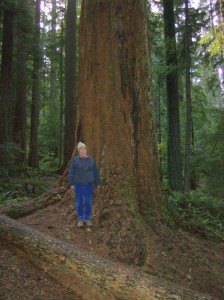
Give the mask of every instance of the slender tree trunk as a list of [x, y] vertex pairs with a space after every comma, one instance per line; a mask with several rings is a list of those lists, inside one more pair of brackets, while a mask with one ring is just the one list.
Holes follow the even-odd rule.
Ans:
[[[158, 142], [161, 146], [162, 141], [162, 137], [161, 122], [161, 94], [160, 87], [158, 84], [157, 88], [158, 86]], [[162, 170], [163, 168], [162, 167], [163, 161], [161, 147], [158, 151], [159, 164], [160, 170], [160, 180], [162, 180], [163, 175]]]
[[[57, 114], [56, 113], [57, 93], [57, 80], [56, 76], [57, 60], [57, 55], [56, 40], [57, 36], [56, 31], [56, 17], [57, 19], [56, 10], [56, 0], [52, 0], [51, 24], [51, 45], [50, 43], [51, 49], [51, 53], [50, 57], [51, 63], [50, 87], [50, 115], [54, 118], [55, 118]], [[52, 150], [55, 155], [55, 157], [58, 153], [58, 145], [57, 136], [58, 128], [56, 127], [52, 133], [53, 135], [54, 143], [53, 148]]]
[[186, 130], [185, 151], [185, 172], [184, 189], [185, 191], [189, 191], [190, 187], [190, 180], [191, 170], [190, 166], [191, 158], [191, 146], [192, 124], [192, 114], [191, 93], [191, 87], [190, 66], [190, 40], [189, 9], [188, 4], [189, 6], [188, 0], [186, 0], [185, 3], [185, 61], [186, 83]]
[[3, 19], [3, 31], [2, 46], [1, 67], [0, 90], [0, 144], [2, 144], [13, 141], [13, 121], [14, 109], [13, 90], [13, 86], [12, 82], [13, 78], [13, 33], [14, 13], [10, 10], [5, 9]]
[[50, 45], [51, 51], [51, 69], [50, 88], [50, 102], [51, 108], [55, 109], [56, 94], [57, 96], [56, 89], [56, 46], [56, 0], [52, 0], [51, 25], [51, 41]]
[[[43, 74], [43, 85], [42, 89], [43, 101], [49, 102], [51, 101], [47, 100], [49, 96], [48, 91], [49, 91], [48, 82], [48, 72], [49, 74], [47, 59], [48, 59], [47, 56], [46, 49], [48, 44], [47, 40], [47, 36], [46, 29], [48, 21], [47, 18], [47, 9], [46, 0], [42, 0], [43, 6], [43, 14], [42, 21], [43, 25], [41, 38], [43, 46], [42, 54], [43, 56], [42, 60], [43, 68], [42, 72]], [[42, 111], [43, 117], [47, 116], [46, 115], [46, 107], [44, 107]]]
[[[17, 49], [16, 64], [17, 64], [16, 71], [16, 99], [15, 108], [14, 131], [14, 140], [16, 144], [20, 146], [22, 152], [20, 156], [20, 160], [23, 161], [26, 157], [26, 131], [27, 125], [26, 102], [26, 86], [27, 80], [26, 71], [27, 49], [27, 39], [26, 34], [24, 30], [24, 22], [28, 20], [27, 15], [23, 16], [19, 15], [20, 18], [18, 23], [17, 32]], [[26, 1], [22, 0], [21, 2], [21, 6], [24, 7], [26, 6]], [[23, 11], [24, 14], [24, 8]]]
[[64, 25], [63, 20], [61, 20], [61, 24], [60, 51], [60, 133], [59, 137], [60, 141], [59, 152], [59, 164], [60, 168], [62, 166], [63, 152], [63, 115], [64, 109], [63, 111], [64, 101], [64, 92], [63, 94], [64, 88], [64, 79], [63, 75], [64, 73], [63, 62], [64, 44], [63, 39], [64, 41]]
[[178, 70], [176, 50], [175, 31], [174, 11], [174, 7], [173, 0], [163, 0], [164, 12], [164, 29], [165, 35], [166, 57], [166, 61], [168, 70], [167, 79], [167, 102], [168, 124], [168, 177], [170, 188], [173, 190], [183, 190], [182, 162], [180, 140], [179, 110], [178, 82]]
[[[223, 104], [224, 88], [224, 67], [222, 64], [221, 71], [222, 69], [221, 78], [221, 85], [220, 89], [219, 102], [219, 109], [222, 110], [223, 108]], [[222, 52], [222, 62], [224, 57], [223, 53]]]
[[74, 148], [75, 142], [75, 121], [76, 99], [76, 0], [68, 0], [67, 12], [66, 21], [66, 37], [65, 52], [66, 56], [65, 61], [65, 123], [64, 146], [64, 165], [67, 165], [71, 154]]
[[35, 49], [34, 55], [33, 66], [33, 77], [32, 94], [31, 117], [31, 126], [30, 143], [29, 162], [29, 166], [36, 168], [40, 167], [39, 166], [38, 149], [38, 138], [39, 116], [39, 104], [40, 100], [39, 83], [39, 79], [40, 57], [40, 6], [41, 0], [36, 0], [35, 23], [35, 45], [34, 49]]

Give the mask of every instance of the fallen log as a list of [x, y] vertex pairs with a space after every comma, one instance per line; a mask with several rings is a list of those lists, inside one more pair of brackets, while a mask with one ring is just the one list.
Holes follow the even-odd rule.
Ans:
[[70, 194], [68, 190], [67, 181], [67, 176], [69, 167], [76, 153], [76, 148], [74, 148], [71, 158], [67, 166], [55, 185], [55, 186], [48, 190], [44, 193], [37, 197], [26, 202], [15, 203], [7, 205], [1, 206], [0, 207], [0, 214], [2, 214], [14, 219], [17, 219], [22, 218], [34, 213], [35, 212], [40, 209], [46, 208], [50, 205], [56, 204], [57, 202], [61, 201], [63, 197], [70, 196]]
[[27, 258], [31, 259], [34, 263], [43, 268], [52, 276], [60, 280], [69, 287], [75, 290], [77, 294], [88, 300], [95, 299], [95, 300], [110, 299], [145, 299], [212, 299], [210, 296], [202, 294], [153, 276], [147, 274], [136, 268], [113, 262], [107, 259], [96, 256], [67, 243], [49, 236], [22, 224], [5, 216], [0, 215], [0, 239], [15, 246], [23, 251]]
[[60, 187], [55, 187], [41, 195], [36, 198], [33, 199], [26, 202], [16, 203], [11, 204], [2, 206], [0, 206], [0, 214], [6, 215], [11, 218], [16, 219], [18, 219], [34, 213], [35, 212], [40, 209], [42, 209], [54, 204], [62, 200], [62, 199], [66, 193], [67, 188], [62, 186], [58, 186]]

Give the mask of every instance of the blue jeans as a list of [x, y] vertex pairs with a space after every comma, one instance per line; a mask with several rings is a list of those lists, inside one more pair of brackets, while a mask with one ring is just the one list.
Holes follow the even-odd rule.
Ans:
[[74, 187], [76, 197], [76, 209], [78, 217], [78, 220], [82, 220], [82, 221], [91, 219], [92, 209], [92, 200], [93, 196], [94, 184], [92, 183], [87, 183], [85, 184], [75, 184]]

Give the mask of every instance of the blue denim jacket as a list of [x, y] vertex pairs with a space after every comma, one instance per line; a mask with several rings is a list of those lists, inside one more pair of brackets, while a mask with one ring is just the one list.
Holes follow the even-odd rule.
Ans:
[[100, 178], [99, 173], [97, 169], [95, 159], [91, 156], [89, 154], [87, 158], [81, 158], [80, 156], [76, 156], [73, 160], [73, 161], [69, 170], [68, 179], [68, 184], [69, 186], [73, 186], [74, 184], [83, 183], [95, 183], [98, 187], [100, 184]]

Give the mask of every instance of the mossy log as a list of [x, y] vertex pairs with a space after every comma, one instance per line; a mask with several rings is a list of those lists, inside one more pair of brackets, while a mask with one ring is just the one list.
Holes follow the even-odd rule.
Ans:
[[6, 215], [14, 219], [18, 219], [26, 216], [32, 214], [38, 210], [54, 204], [62, 200], [62, 199], [66, 193], [67, 188], [62, 186], [61, 186], [50, 189], [46, 192], [40, 196], [26, 202], [15, 203], [7, 205], [1, 206], [0, 207], [0, 214]]
[[37, 197], [33, 199], [26, 202], [15, 203], [7, 205], [1, 206], [0, 207], [0, 214], [6, 215], [11, 218], [16, 219], [22, 218], [34, 213], [35, 212], [40, 209], [42, 209], [54, 204], [55, 204], [60, 201], [65, 197], [70, 197], [70, 193], [68, 189], [67, 182], [67, 176], [69, 167], [76, 153], [76, 148], [74, 148], [71, 158], [66, 167], [63, 173], [58, 180], [55, 185], [44, 193]]
[[85, 299], [135, 299], [203, 299], [211, 299], [211, 297], [207, 296], [147, 274], [136, 268], [129, 267], [89, 253], [74, 246], [35, 230], [5, 216], [0, 215], [0, 239], [15, 246], [22, 251], [31, 260], [40, 267], [44, 268], [48, 274], [60, 280], [68, 286], [73, 289]]

